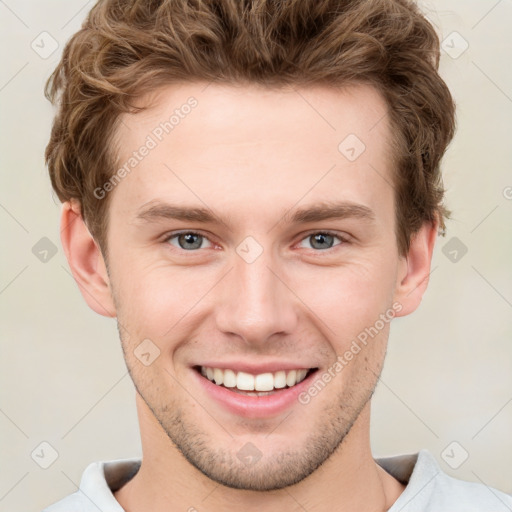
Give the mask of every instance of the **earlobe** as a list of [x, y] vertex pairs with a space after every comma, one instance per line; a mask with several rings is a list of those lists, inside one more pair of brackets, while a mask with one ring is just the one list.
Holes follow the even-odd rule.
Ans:
[[418, 232], [414, 234], [411, 240], [410, 247], [406, 257], [402, 258], [399, 264], [399, 270], [397, 277], [394, 300], [401, 304], [402, 308], [396, 316], [405, 316], [415, 311], [420, 304], [428, 285], [429, 279], [432, 255], [435, 244], [438, 231], [438, 222], [430, 222], [426, 221], [422, 226]]
[[75, 201], [69, 201], [62, 204], [61, 219], [61, 240], [66, 257], [72, 273], [84, 298], [91, 309], [103, 316], [112, 317], [116, 316], [115, 308], [105, 264], [102, 254], [97, 244], [91, 235], [80, 213], [80, 205]]

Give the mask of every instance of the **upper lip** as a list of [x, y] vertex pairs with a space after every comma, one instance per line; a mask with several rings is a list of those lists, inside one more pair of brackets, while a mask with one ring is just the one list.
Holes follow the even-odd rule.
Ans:
[[193, 366], [201, 366], [213, 368], [218, 368], [223, 370], [230, 369], [239, 373], [239, 371], [256, 375], [264, 373], [273, 373], [282, 370], [287, 371], [292, 370], [317, 368], [317, 366], [313, 366], [309, 364], [305, 364], [300, 362], [294, 363], [295, 362], [274, 361], [258, 364], [241, 361], [220, 362], [211, 361], [207, 362], [203, 362]]

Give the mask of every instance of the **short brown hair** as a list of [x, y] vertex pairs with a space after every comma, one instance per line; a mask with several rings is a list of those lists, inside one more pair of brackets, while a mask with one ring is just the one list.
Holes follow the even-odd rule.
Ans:
[[177, 82], [210, 81], [237, 84], [250, 83], [273, 87], [288, 85], [330, 85], [371, 84], [379, 90], [388, 105], [392, 137], [397, 245], [402, 256], [408, 252], [411, 237], [425, 221], [438, 220], [442, 231], [451, 212], [443, 205], [444, 192], [439, 163], [455, 132], [455, 104], [447, 86], [438, 74], [440, 53], [437, 32], [411, 0], [101, 0], [91, 10], [79, 31], [67, 42], [60, 62], [46, 83], [45, 96], [58, 106], [45, 156], [54, 190], [61, 201], [78, 199], [83, 217], [105, 256], [109, 196], [99, 200], [92, 192], [110, 179], [116, 168], [115, 130], [121, 113], [141, 111], [135, 105], [138, 98], [163, 86]]

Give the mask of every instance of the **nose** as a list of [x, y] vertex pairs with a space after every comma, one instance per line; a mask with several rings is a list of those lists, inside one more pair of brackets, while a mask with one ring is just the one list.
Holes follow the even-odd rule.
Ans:
[[264, 346], [276, 335], [283, 335], [293, 333], [297, 324], [297, 300], [291, 289], [287, 285], [286, 280], [271, 257], [265, 251], [254, 261], [249, 263], [237, 255], [234, 255], [234, 266], [223, 281], [218, 302], [216, 306], [216, 316], [217, 328], [225, 334], [236, 336], [246, 344]]

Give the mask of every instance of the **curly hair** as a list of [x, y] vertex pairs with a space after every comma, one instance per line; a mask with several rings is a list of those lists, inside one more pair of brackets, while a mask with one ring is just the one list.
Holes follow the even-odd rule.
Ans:
[[443, 204], [444, 191], [439, 163], [455, 132], [455, 103], [447, 86], [438, 73], [440, 54], [439, 39], [434, 28], [412, 0], [101, 0], [90, 11], [81, 28], [66, 44], [60, 61], [46, 83], [45, 96], [58, 106], [45, 156], [53, 188], [61, 201], [79, 200], [83, 219], [106, 257], [109, 194], [101, 200], [93, 192], [114, 174], [117, 162], [115, 133], [120, 115], [126, 112], [137, 113], [146, 107], [136, 105], [137, 99], [172, 83], [202, 81], [232, 84], [259, 84], [269, 88], [315, 85], [338, 86], [363, 83], [374, 86], [386, 101], [390, 121], [393, 153], [392, 175], [395, 192], [396, 239], [400, 255], [407, 255], [411, 238], [425, 221], [438, 221], [443, 235], [450, 212]]

